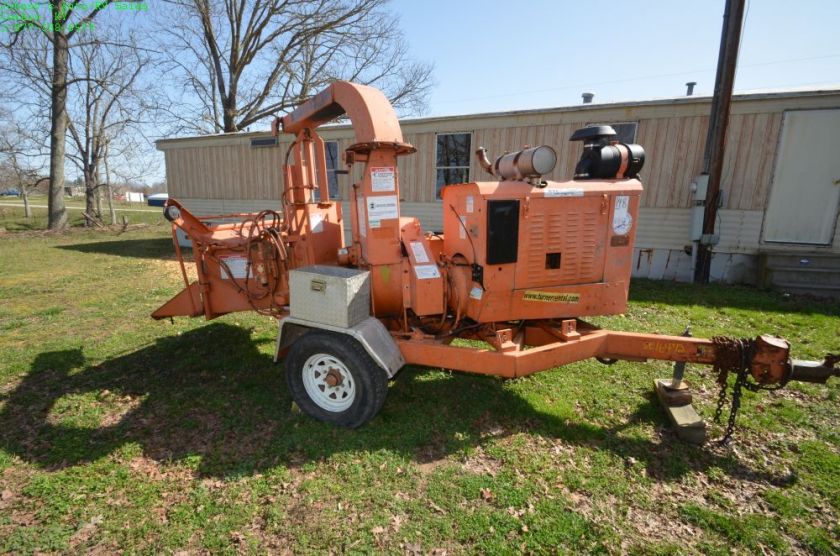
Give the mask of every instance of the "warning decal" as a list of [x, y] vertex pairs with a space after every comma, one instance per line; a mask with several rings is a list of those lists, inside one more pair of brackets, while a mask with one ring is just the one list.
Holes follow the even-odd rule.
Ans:
[[422, 242], [418, 241], [411, 241], [410, 243], [411, 247], [416, 263], [421, 264], [431, 262], [428, 256], [425, 248]]
[[[221, 269], [221, 279], [231, 279], [231, 274], [234, 279], [245, 279], [248, 275], [248, 261], [246, 257], [242, 256], [225, 256], [218, 259], [224, 264], [220, 265]], [[229, 275], [225, 267], [231, 271]]]
[[559, 293], [535, 291], [526, 291], [523, 295], [523, 300], [533, 301], [548, 302], [572, 304], [577, 304], [580, 300], [580, 294], [576, 293]]
[[310, 226], [312, 233], [319, 233], [323, 232], [324, 228], [324, 218], [322, 214], [315, 213], [310, 215]]
[[543, 191], [545, 197], [580, 197], [584, 196], [584, 192], [582, 188], [556, 188], [546, 187]]
[[613, 231], [617, 234], [622, 235], [626, 235], [632, 228], [633, 219], [629, 212], [629, 196], [615, 196], [615, 205], [612, 222]]
[[367, 197], [366, 202], [368, 210], [367, 211], [368, 220], [370, 228], [377, 228], [381, 227], [381, 221], [385, 219], [395, 219], [399, 217], [399, 210], [398, 199], [396, 195], [387, 196]]
[[441, 278], [440, 274], [436, 265], [419, 265], [414, 267], [415, 273], [419, 280]]
[[371, 189], [375, 192], [388, 192], [395, 191], [395, 171], [394, 167], [371, 167]]

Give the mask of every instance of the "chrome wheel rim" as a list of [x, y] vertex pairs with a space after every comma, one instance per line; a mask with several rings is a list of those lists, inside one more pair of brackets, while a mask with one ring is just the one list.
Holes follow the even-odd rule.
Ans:
[[315, 354], [308, 358], [303, 366], [302, 373], [303, 384], [310, 399], [321, 408], [331, 412], [341, 412], [349, 408], [355, 399], [356, 392], [355, 383], [349, 370], [344, 363], [332, 355], [324, 354]]

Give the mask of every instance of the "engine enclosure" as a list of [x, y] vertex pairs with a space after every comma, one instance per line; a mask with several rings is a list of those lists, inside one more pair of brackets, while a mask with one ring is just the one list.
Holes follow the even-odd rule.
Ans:
[[444, 216], [444, 251], [449, 258], [460, 256], [481, 266], [480, 281], [472, 280], [465, 315], [478, 322], [621, 314], [626, 308], [639, 203], [643, 185], [636, 179], [552, 182], [543, 188], [524, 181], [480, 182], [447, 186], [442, 192]]

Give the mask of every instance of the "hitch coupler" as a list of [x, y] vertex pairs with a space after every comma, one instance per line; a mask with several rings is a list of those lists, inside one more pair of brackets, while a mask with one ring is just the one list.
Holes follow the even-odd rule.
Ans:
[[840, 361], [840, 356], [828, 354], [823, 362], [799, 360], [792, 360], [790, 379], [803, 382], [822, 383], [826, 383], [829, 378], [834, 377], [840, 377], [840, 369], [837, 365]]

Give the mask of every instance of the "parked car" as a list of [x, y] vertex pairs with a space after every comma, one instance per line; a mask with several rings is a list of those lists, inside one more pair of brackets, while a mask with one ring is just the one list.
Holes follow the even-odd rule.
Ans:
[[0, 191], [0, 196], [8, 196], [19, 197], [21, 194], [19, 190], [13, 188], [9, 188], [2, 191]]
[[156, 206], [163, 207], [165, 203], [168, 199], [168, 194], [164, 193], [154, 194], [147, 197], [147, 202], [148, 206]]

